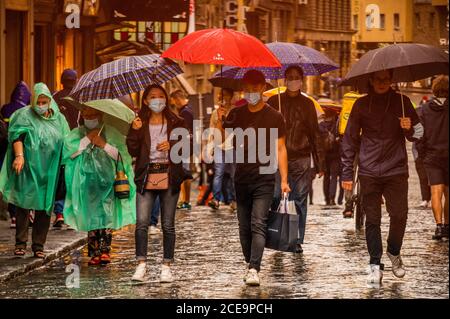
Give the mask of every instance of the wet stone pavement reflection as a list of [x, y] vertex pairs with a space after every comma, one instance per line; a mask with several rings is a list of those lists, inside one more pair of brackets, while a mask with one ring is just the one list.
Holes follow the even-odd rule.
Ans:
[[[162, 259], [162, 235], [149, 236], [149, 257], [148, 264], [150, 280], [143, 284], [133, 284], [130, 279], [134, 271], [134, 226], [115, 233], [113, 240], [113, 263], [105, 267], [88, 267], [86, 247], [48, 265], [16, 279], [3, 283], [0, 288], [0, 298], [449, 298], [449, 277], [448, 242], [436, 242], [430, 239], [435, 229], [431, 210], [421, 210], [414, 207], [419, 201], [419, 186], [415, 172], [410, 173], [410, 210], [403, 251], [403, 259], [407, 269], [406, 278], [398, 279], [393, 276], [388, 258], [384, 254], [383, 261], [386, 265], [382, 286], [378, 289], [368, 288], [365, 283], [368, 260], [364, 234], [354, 233], [354, 219], [342, 219], [341, 208], [327, 209], [320, 205], [310, 206], [303, 256], [266, 250], [263, 259], [261, 274], [262, 285], [258, 287], [246, 287], [243, 282], [245, 265], [240, 248], [236, 215], [225, 208], [213, 213], [209, 208], [193, 208], [193, 212], [178, 212], [176, 225], [177, 235], [174, 270], [176, 281], [170, 284], [159, 284], [159, 276]], [[80, 266], [80, 288], [66, 288], [66, 280], [70, 274], [65, 272], [66, 266], [72, 263]], [[315, 200], [318, 204], [322, 199], [321, 180], [315, 180]], [[383, 212], [383, 243], [385, 248], [388, 216]]]

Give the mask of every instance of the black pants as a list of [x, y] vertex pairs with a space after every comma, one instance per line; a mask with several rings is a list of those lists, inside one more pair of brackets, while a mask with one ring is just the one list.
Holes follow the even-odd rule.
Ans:
[[236, 184], [235, 185], [237, 201], [237, 210], [239, 225], [239, 232], [241, 245], [246, 262], [250, 264], [249, 267], [259, 271], [265, 245], [267, 228], [267, 221], [269, 212], [274, 194], [274, 183]]
[[365, 227], [366, 233], [366, 240], [370, 258], [370, 264], [380, 264], [383, 251], [381, 233], [381, 205], [382, 195], [385, 198], [387, 211], [390, 217], [390, 222], [389, 233], [387, 241], [387, 251], [393, 255], [399, 255], [401, 249], [406, 226], [408, 211], [408, 175], [397, 175], [395, 176], [381, 177], [375, 178], [364, 176], [359, 176], [361, 185], [362, 207], [366, 216], [366, 223]]
[[323, 189], [325, 200], [327, 204], [332, 200], [334, 201], [336, 196], [339, 171], [339, 158], [332, 158], [326, 157], [326, 165], [323, 183]]
[[415, 166], [419, 179], [420, 183], [421, 195], [423, 201], [430, 201], [431, 199], [431, 189], [429, 185], [427, 173], [422, 159], [417, 159], [415, 162]]
[[[46, 241], [47, 236], [50, 224], [50, 216], [44, 211], [35, 211], [35, 214], [32, 231], [32, 251], [35, 252], [40, 251], [44, 251], [44, 245]], [[16, 206], [16, 248], [26, 249], [28, 238], [29, 216], [29, 209], [24, 209]]]

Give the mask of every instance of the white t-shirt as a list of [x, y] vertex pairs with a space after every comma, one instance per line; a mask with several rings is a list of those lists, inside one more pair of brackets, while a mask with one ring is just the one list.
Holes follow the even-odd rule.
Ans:
[[164, 163], [168, 162], [168, 151], [161, 152], [157, 150], [157, 145], [167, 140], [167, 124], [165, 122], [162, 126], [149, 124], [150, 140], [151, 140], [150, 153], [149, 157], [151, 163]]

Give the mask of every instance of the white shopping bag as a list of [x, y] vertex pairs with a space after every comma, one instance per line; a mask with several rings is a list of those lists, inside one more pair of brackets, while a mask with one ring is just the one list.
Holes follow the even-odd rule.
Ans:
[[288, 193], [284, 193], [278, 209], [278, 212], [281, 213], [292, 214], [296, 215], [297, 214], [294, 201], [289, 201], [288, 197], [289, 199]]

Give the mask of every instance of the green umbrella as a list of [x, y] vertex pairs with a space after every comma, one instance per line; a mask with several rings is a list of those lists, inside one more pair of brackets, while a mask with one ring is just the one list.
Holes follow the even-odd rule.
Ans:
[[97, 110], [103, 112], [103, 121], [104, 123], [114, 127], [122, 134], [126, 136], [128, 133], [130, 126], [132, 122], [135, 118], [134, 112], [123, 103], [116, 99], [107, 99], [95, 100], [83, 103], [76, 101], [70, 97], [65, 97], [64, 100], [65, 100], [74, 107], [80, 110], [84, 108], [89, 107]]

